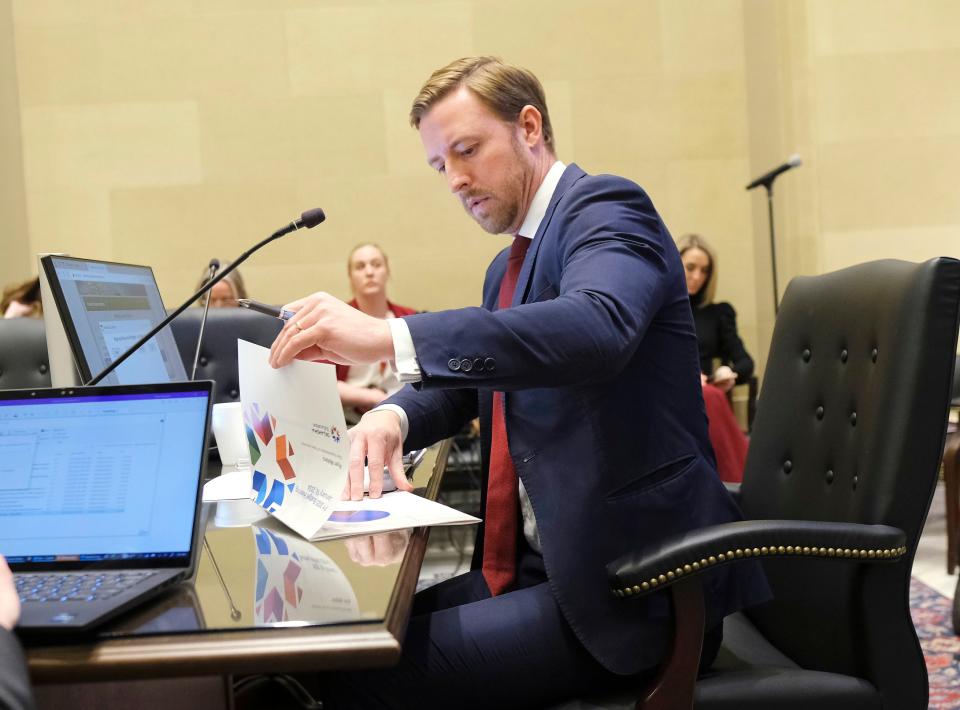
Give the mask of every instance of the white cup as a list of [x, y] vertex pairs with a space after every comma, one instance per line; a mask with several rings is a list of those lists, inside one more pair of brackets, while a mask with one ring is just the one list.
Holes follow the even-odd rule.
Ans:
[[242, 416], [241, 402], [228, 402], [213, 405], [212, 424], [214, 436], [221, 461], [224, 466], [249, 466], [250, 458], [249, 448]]

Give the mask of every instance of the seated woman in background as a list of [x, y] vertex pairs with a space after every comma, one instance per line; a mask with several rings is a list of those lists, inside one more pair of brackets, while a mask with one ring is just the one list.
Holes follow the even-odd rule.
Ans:
[[[210, 292], [210, 308], [225, 307], [238, 307], [237, 299], [248, 297], [244, 282], [239, 270], [234, 270], [212, 288]], [[204, 274], [199, 281], [195, 290], [199, 290], [208, 280], [209, 269], [206, 269]], [[197, 305], [204, 306], [206, 295], [197, 300]], [[229, 267], [229, 262], [224, 262], [221, 271]]]
[[[746, 351], [736, 329], [736, 314], [730, 303], [713, 303], [717, 280], [717, 260], [714, 252], [701, 236], [691, 234], [680, 238], [678, 245], [685, 271], [687, 288], [691, 303], [699, 345], [702, 385], [709, 425], [709, 435], [716, 455], [718, 471], [723, 481], [737, 482], [741, 481], [749, 441], [738, 426], [726, 395], [735, 384], [747, 382], [753, 374], [754, 362]], [[722, 363], [713, 370], [715, 359]]]
[[31, 317], [42, 317], [42, 308], [39, 278], [35, 277], [24, 282], [10, 285], [4, 289], [0, 303], [0, 311], [4, 318]]
[[[390, 273], [387, 256], [377, 244], [365, 243], [357, 246], [351, 251], [347, 263], [348, 273], [353, 299], [348, 304], [367, 314], [383, 319], [413, 315], [415, 310], [392, 303], [387, 299], [386, 286]], [[347, 423], [356, 423], [361, 415], [401, 388], [401, 384], [387, 361], [368, 365], [350, 366], [336, 365], [339, 391]]]

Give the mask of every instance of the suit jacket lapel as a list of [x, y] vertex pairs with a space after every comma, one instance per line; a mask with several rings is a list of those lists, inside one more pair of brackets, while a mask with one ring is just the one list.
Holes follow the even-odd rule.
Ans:
[[560, 200], [569, 188], [586, 173], [575, 164], [571, 163], [564, 171], [552, 196], [548, 207], [524, 259], [511, 306], [519, 305], [525, 301], [538, 251], [543, 238]]

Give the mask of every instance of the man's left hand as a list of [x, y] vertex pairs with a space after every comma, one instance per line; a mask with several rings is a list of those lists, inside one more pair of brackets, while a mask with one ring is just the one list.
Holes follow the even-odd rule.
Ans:
[[283, 367], [295, 359], [312, 360], [327, 360], [346, 365], [364, 364], [395, 359], [390, 328], [386, 320], [367, 315], [327, 293], [319, 292], [289, 304], [284, 309], [296, 312], [286, 323], [271, 347], [270, 363], [273, 368]]

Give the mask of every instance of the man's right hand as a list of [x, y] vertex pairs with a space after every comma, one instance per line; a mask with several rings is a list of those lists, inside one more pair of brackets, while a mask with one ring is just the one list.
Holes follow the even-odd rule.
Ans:
[[[402, 435], [399, 416], [395, 412], [384, 410], [366, 413], [358, 424], [349, 431], [351, 445], [348, 470], [349, 474], [348, 482], [343, 494], [344, 499], [360, 500], [363, 498], [364, 464], [366, 460], [368, 470], [372, 472], [382, 471], [386, 464], [398, 490], [412, 491], [413, 487], [408, 481], [404, 472], [402, 460]], [[369, 496], [374, 499], [382, 495], [382, 475], [370, 475]]]
[[15, 585], [12, 573], [7, 564], [5, 559], [0, 555], [0, 626], [8, 630], [12, 630], [20, 617], [20, 601]]

